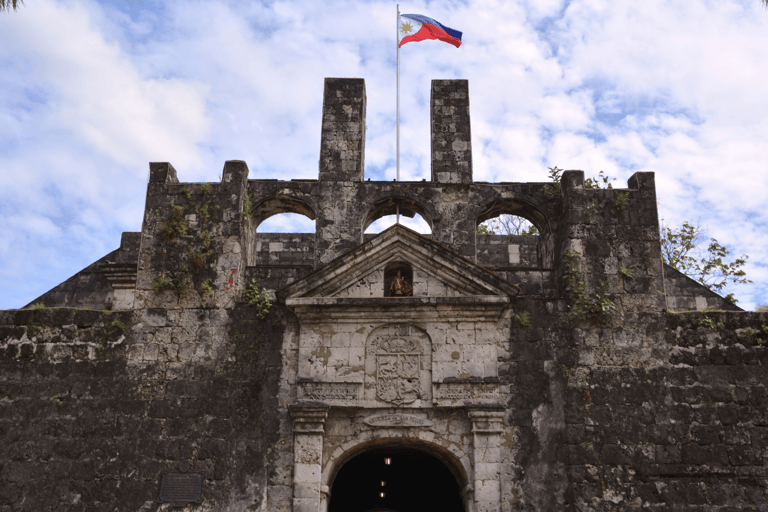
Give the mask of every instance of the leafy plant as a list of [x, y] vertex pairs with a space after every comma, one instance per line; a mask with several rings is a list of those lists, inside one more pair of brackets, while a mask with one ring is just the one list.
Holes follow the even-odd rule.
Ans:
[[206, 229], [207, 230], [203, 230], [200, 234], [200, 237], [202, 244], [203, 249], [206, 251], [210, 248], [211, 241], [210, 238], [210, 232]]
[[126, 326], [125, 325], [120, 319], [116, 318], [112, 323], [112, 327], [113, 327], [120, 330], [121, 331], [125, 331]]
[[160, 294], [167, 290], [174, 288], [174, 284], [172, 279], [168, 277], [164, 277], [155, 281], [153, 284], [153, 290], [155, 294]]
[[698, 321], [698, 325], [705, 328], [716, 332], [717, 331], [724, 326], [723, 322], [716, 322], [711, 318], [705, 315], [701, 317]]
[[157, 280], [153, 284], [153, 290], [155, 294], [160, 294], [166, 291], [175, 291], [178, 295], [190, 287], [188, 282], [189, 274], [184, 272], [172, 277], [167, 276]]
[[[721, 293], [729, 282], [736, 284], [745, 284], [753, 282], [746, 278], [746, 273], [742, 268], [749, 256], [744, 255], [730, 262], [725, 261], [731, 251], [727, 247], [722, 245], [715, 239], [711, 238], [706, 250], [701, 247], [705, 240], [706, 229], [702, 228], [699, 224], [693, 225], [686, 221], [678, 228], [670, 228], [662, 223], [661, 232], [661, 242], [662, 256], [665, 262], [672, 267], [702, 284], [709, 289]], [[723, 298], [732, 303], [736, 303], [737, 299], [730, 293]]]
[[190, 189], [186, 187], [182, 187], [180, 190], [180, 193], [185, 196], [186, 199], [189, 200], [191, 199], [191, 193]]
[[597, 178], [586, 178], [584, 181], [584, 189], [602, 189], [604, 188], [609, 189], [613, 188], [610, 181], [615, 181], [616, 179], [605, 175], [603, 171], [600, 171]]
[[579, 322], [589, 320], [594, 324], [602, 324], [607, 317], [615, 313], [617, 307], [608, 294], [608, 282], [604, 280], [600, 282], [599, 288], [594, 295], [590, 295], [582, 273], [580, 269], [580, 252], [568, 248], [563, 255], [563, 261], [565, 269], [566, 291], [569, 301], [569, 311], [567, 315], [568, 320]]
[[206, 279], [200, 286], [199, 292], [201, 296], [207, 295], [208, 296], [214, 296], [214, 291], [211, 278]]
[[494, 230], [488, 226], [488, 221], [486, 221], [476, 226], [476, 233], [478, 234], [485, 235], [489, 235], [496, 234]]
[[556, 166], [548, 168], [550, 181], [544, 188], [544, 192], [547, 199], [553, 209], [558, 209], [561, 203], [561, 179], [563, 170]]
[[244, 288], [242, 298], [243, 302], [249, 306], [256, 308], [256, 316], [260, 319], [265, 318], [269, 311], [272, 305], [272, 303], [264, 287], [260, 286], [256, 278], [253, 278], [249, 284]]
[[45, 306], [44, 302], [40, 302], [33, 304], [31, 307], [31, 309], [35, 310], [44, 309], [45, 307]]
[[618, 211], [624, 211], [628, 205], [629, 201], [629, 192], [617, 192], [616, 196], [615, 205]]
[[527, 328], [531, 326], [531, 321], [532, 315], [527, 311], [522, 311], [514, 316], [522, 328]]
[[634, 269], [629, 267], [622, 267], [620, 271], [620, 274], [625, 277], [630, 279], [634, 279], [636, 274]]
[[190, 270], [195, 271], [203, 268], [206, 264], [207, 260], [212, 254], [211, 252], [199, 251], [195, 250], [191, 247], [188, 247], [186, 253], [189, 258], [189, 264]]
[[210, 203], [206, 203], [205, 205], [196, 208], [195, 211], [199, 218], [199, 224], [201, 227], [207, 225], [210, 220], [210, 214], [209, 209]]
[[243, 214], [247, 217], [251, 215], [252, 211], [252, 204], [251, 193], [246, 191], [246, 193], [244, 197], [243, 208]]
[[752, 327], [748, 327], [744, 329], [744, 330], [740, 335], [739, 333], [739, 337], [750, 337], [760, 333], [761, 332], [757, 329], [751, 328]]
[[200, 190], [203, 196], [205, 196], [210, 193], [210, 184], [208, 183], [204, 183], [200, 185]]
[[531, 223], [522, 217], [508, 214], [503, 214], [495, 218], [487, 220], [477, 226], [476, 233], [483, 234], [520, 235], [527, 236], [539, 234], [539, 230]]
[[[194, 209], [198, 220], [196, 230], [198, 235], [193, 239], [187, 239], [182, 247], [176, 247], [174, 251], [174, 259], [166, 263], [169, 274], [153, 282], [153, 291], [157, 294], [173, 289], [178, 295], [193, 287], [193, 277], [196, 272], [206, 267], [210, 258], [214, 253], [211, 249], [212, 243], [210, 231], [208, 227], [211, 221], [212, 202], [210, 201]], [[190, 227], [184, 216], [185, 206], [175, 206], [171, 204], [171, 214], [167, 219], [158, 213], [161, 224], [159, 232], [166, 242], [170, 242], [182, 236], [187, 235]], [[206, 190], [205, 183], [200, 188]]]
[[159, 212], [157, 213], [160, 223], [160, 229], [159, 233], [165, 242], [169, 243], [182, 236], [186, 236], [189, 227], [184, 217], [185, 206], [177, 206], [170, 203], [171, 209], [171, 215], [167, 218], [163, 217]]

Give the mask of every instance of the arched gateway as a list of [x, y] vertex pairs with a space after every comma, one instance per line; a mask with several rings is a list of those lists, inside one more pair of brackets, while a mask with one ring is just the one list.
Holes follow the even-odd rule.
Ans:
[[356, 454], [343, 463], [336, 474], [330, 487], [329, 512], [421, 512], [429, 510], [444, 512], [465, 512], [461, 491], [465, 488], [465, 478], [457, 462], [439, 452], [438, 447], [424, 443], [404, 443], [398, 440], [384, 440], [361, 450], [352, 450]]
[[[290, 376], [282, 396], [293, 418], [293, 461], [292, 508], [294, 512], [418, 512], [429, 510], [444, 512], [499, 512], [501, 508], [501, 464], [505, 392], [500, 389], [498, 358], [504, 355], [509, 337], [509, 299], [519, 291], [506, 281], [424, 237], [397, 224], [326, 267], [279, 292], [298, 319], [297, 329], [285, 333], [285, 373]], [[389, 270], [407, 268], [408, 294], [387, 295]]]

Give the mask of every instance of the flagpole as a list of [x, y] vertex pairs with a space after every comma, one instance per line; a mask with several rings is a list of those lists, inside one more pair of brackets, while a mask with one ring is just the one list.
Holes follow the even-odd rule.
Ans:
[[[399, 22], [400, 15], [399, 14], [399, 4], [397, 4], [396, 38], [397, 54], [397, 59], [396, 72], [397, 76], [396, 83], [397, 81], [396, 118], [396, 181], [399, 181], [400, 174], [399, 171], [399, 128], [400, 114], [399, 91], [400, 91], [399, 84], [400, 67]], [[399, 204], [397, 210], [397, 224], [399, 224]]]

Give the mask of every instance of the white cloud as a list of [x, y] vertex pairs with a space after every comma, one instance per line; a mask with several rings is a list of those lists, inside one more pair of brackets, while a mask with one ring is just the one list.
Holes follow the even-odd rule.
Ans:
[[[431, 234], [431, 229], [428, 223], [418, 214], [414, 214], [413, 218], [402, 216], [400, 216], [399, 223], [404, 226], [417, 232], [423, 234]], [[365, 232], [367, 234], [376, 234], [381, 232], [396, 224], [398, 219], [396, 215], [388, 215], [378, 219], [369, 225]]]
[[[327, 76], [366, 78], [367, 94], [366, 177], [394, 179], [395, 74], [394, 6], [385, 2], [168, 2], [128, 7], [116, 2], [39, 0], [0, 20], [0, 117], [7, 138], [0, 145], [0, 208], [6, 217], [1, 230], [14, 248], [3, 253], [2, 289], [27, 290], [0, 298], [0, 308], [19, 305], [19, 296], [33, 298], [92, 261], [118, 245], [120, 230], [140, 230], [148, 161], [171, 161], [184, 181], [216, 181], [225, 160], [246, 159], [253, 178], [313, 178], [317, 177], [323, 80]], [[433, 41], [405, 45], [401, 54], [401, 179], [430, 177], [429, 87], [434, 78], [469, 78], [475, 179], [487, 181], [547, 181], [547, 166], [582, 169], [591, 177], [604, 170], [620, 188], [635, 171], [656, 171], [660, 212], [670, 223], [699, 219], [737, 254], [748, 253], [756, 284], [737, 291], [755, 303], [755, 290], [767, 291], [767, 269], [756, 264], [768, 251], [768, 217], [762, 204], [768, 193], [764, 156], [768, 151], [768, 94], [762, 84], [768, 43], [768, 16], [758, 0], [711, 0], [685, 5], [656, 0], [643, 3], [611, 2], [607, 0], [471, 0], [460, 4], [413, 3], [406, 10], [425, 14], [465, 33], [461, 49]], [[30, 263], [68, 270], [18, 281], [11, 275]], [[51, 263], [51, 247], [63, 239], [68, 247], [67, 261]]]

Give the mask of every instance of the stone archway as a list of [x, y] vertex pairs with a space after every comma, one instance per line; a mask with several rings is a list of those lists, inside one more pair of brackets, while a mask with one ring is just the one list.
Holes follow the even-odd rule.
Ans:
[[451, 469], [446, 463], [420, 446], [392, 441], [384, 444], [377, 444], [354, 455], [339, 468], [330, 491], [330, 500], [328, 512], [419, 512], [427, 510], [438, 510], [442, 512], [465, 512], [460, 485]]

